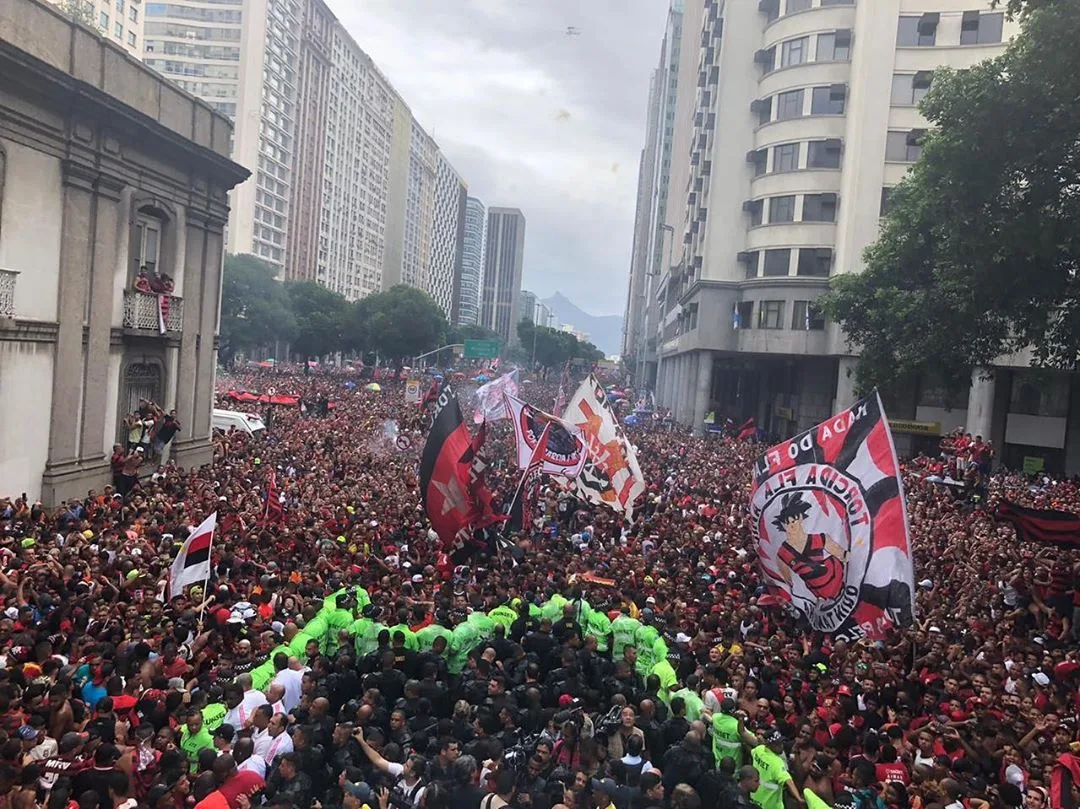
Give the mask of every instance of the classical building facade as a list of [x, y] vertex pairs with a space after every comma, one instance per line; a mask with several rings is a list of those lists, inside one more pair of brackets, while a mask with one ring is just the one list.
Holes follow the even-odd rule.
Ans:
[[[127, 55], [122, 49], [36, 0], [0, 0], [0, 193], [0, 413], [0, 481], [5, 492], [24, 492], [49, 504], [102, 487], [109, 479], [109, 452], [121, 435], [122, 418], [147, 398], [177, 412], [184, 429], [172, 444], [172, 457], [180, 466], [198, 466], [212, 459], [210, 435], [224, 231], [229, 212], [227, 193], [249, 173], [229, 159], [232, 129], [228, 120]], [[171, 292], [163, 295], [135, 291], [134, 282], [142, 268], [152, 278], [171, 279]]]

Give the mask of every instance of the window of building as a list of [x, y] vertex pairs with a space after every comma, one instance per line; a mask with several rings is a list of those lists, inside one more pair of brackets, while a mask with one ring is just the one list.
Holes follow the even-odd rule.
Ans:
[[808, 154], [807, 167], [818, 169], [840, 169], [842, 144], [839, 139], [829, 139], [821, 141], [811, 141], [808, 145]]
[[890, 200], [893, 189], [892, 187], [884, 186], [881, 192], [881, 197], [879, 215], [883, 217], [886, 216], [890, 208]]
[[127, 37], [129, 46], [135, 47], [137, 42], [135, 33], [130, 31], [129, 30]]
[[780, 14], [780, 4], [779, 0], [763, 0], [759, 5], [759, 10], [766, 15], [767, 22], [772, 22], [779, 18]]
[[799, 168], [800, 148], [800, 143], [791, 143], [777, 146], [773, 148], [773, 165], [772, 169], [773, 173], [794, 171]]
[[960, 41], [961, 45], [998, 43], [1002, 42], [1003, 22], [1003, 13], [983, 13], [979, 11], [965, 11], [963, 15]]
[[757, 278], [758, 266], [758, 259], [759, 253], [756, 251], [740, 252], [737, 256], [738, 262], [745, 264], [745, 277], [749, 279]]
[[923, 130], [913, 130], [908, 132], [891, 131], [887, 133], [886, 154], [886, 161], [895, 162], [909, 163], [917, 161], [921, 155]]
[[830, 248], [800, 248], [797, 266], [797, 275], [813, 277], [828, 277], [831, 273], [833, 254]]
[[760, 226], [763, 222], [763, 200], [749, 200], [745, 202], [743, 208], [749, 214], [750, 226]]
[[804, 196], [803, 205], [802, 222], [835, 222], [837, 210], [837, 195], [833, 193], [809, 194]]
[[803, 115], [804, 98], [804, 89], [800, 89], [780, 93], [776, 96], [777, 102], [777, 107], [776, 120], [784, 120], [799, 117]]
[[767, 150], [760, 149], [749, 152], [747, 156], [747, 161], [753, 165], [753, 171], [755, 178], [766, 173], [767, 154]]
[[843, 115], [846, 107], [846, 84], [834, 84], [826, 87], [816, 87], [812, 89], [811, 115]]
[[768, 300], [760, 302], [759, 309], [758, 328], [763, 329], [781, 329], [783, 326], [784, 301], [780, 300]]
[[115, 6], [117, 12], [123, 13], [125, 8], [125, 0], [115, 0]]
[[753, 321], [753, 309], [754, 305], [752, 301], [739, 302], [736, 306], [736, 328], [750, 328]]
[[769, 201], [769, 224], [777, 223], [793, 222], [795, 209], [795, 195], [786, 195], [782, 196], [772, 197]]
[[751, 105], [751, 111], [757, 115], [759, 125], [763, 125], [769, 123], [771, 119], [772, 105], [772, 98], [754, 100]]
[[138, 22], [138, 9], [134, 6], [129, 7], [129, 19], [133, 22]]
[[788, 67], [800, 65], [806, 62], [808, 58], [809, 37], [801, 37], [799, 38], [790, 40], [783, 43], [781, 49], [781, 67]]
[[786, 7], [786, 14], [790, 14], [810, 9], [811, 7], [811, 0], [787, 0]]
[[114, 25], [114, 35], [116, 39], [121, 40], [123, 39], [123, 26], [121, 22], [115, 22]]
[[102, 11], [99, 15], [99, 22], [100, 28], [107, 31], [109, 24], [109, 15]]
[[764, 258], [763, 275], [766, 277], [780, 277], [789, 275], [791, 250], [784, 247], [784, 249], [772, 249], [764, 251]]
[[825, 326], [825, 318], [810, 301], [796, 300], [793, 304], [793, 313], [791, 325], [791, 330], [799, 330], [812, 331], [823, 330]]
[[844, 29], [829, 33], [818, 35], [816, 57], [816, 62], [850, 61], [851, 29]]
[[162, 220], [141, 209], [136, 219], [133, 261], [132, 262], [135, 275], [144, 267], [148, 275], [153, 276], [157, 269], [159, 262], [163, 224]]
[[895, 106], [914, 106], [919, 104], [929, 91], [933, 75], [931, 71], [922, 71], [914, 74], [894, 74], [892, 88], [891, 103]]
[[821, 0], [821, 6], [848, 5], [855, 5], [855, 0]]
[[901, 15], [898, 22], [897, 43], [898, 47], [930, 47], [936, 45], [936, 36], [939, 15], [935, 14], [911, 15]]

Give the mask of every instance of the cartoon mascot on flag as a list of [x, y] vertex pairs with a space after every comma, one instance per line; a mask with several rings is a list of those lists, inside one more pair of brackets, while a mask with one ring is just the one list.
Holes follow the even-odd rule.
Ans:
[[786, 538], [778, 551], [777, 568], [789, 586], [793, 583], [793, 575], [798, 575], [807, 589], [821, 599], [835, 599], [840, 595], [844, 581], [844, 566], [849, 558], [849, 552], [824, 533], [807, 534], [805, 520], [812, 507], [803, 498], [800, 492], [782, 496], [781, 512], [773, 521], [774, 526], [784, 532]]

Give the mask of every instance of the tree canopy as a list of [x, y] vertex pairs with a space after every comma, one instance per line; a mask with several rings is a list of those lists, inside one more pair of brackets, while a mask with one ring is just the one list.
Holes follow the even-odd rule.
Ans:
[[444, 345], [449, 327], [444, 313], [427, 292], [405, 285], [397, 285], [356, 302], [352, 319], [363, 333], [364, 347], [378, 352], [380, 357], [396, 361], [404, 361]]
[[349, 305], [343, 296], [313, 281], [287, 283], [286, 288], [297, 325], [292, 347], [295, 352], [305, 357], [316, 357], [342, 350], [344, 342], [344, 332]]
[[291, 309], [291, 302], [282, 285], [275, 280], [275, 271], [272, 266], [252, 255], [227, 255], [224, 262], [221, 299], [220, 328], [221, 355], [227, 362], [239, 351], [250, 350], [277, 341], [290, 342], [296, 333], [296, 320]]
[[936, 127], [924, 136], [921, 158], [893, 193], [879, 239], [865, 253], [865, 272], [839, 276], [822, 302], [827, 313], [838, 322], [861, 355], [858, 373], [860, 388], [882, 385], [915, 371], [930, 372], [954, 391], [967, 386], [971, 368], [989, 364], [1001, 355], [1029, 348], [1037, 365], [1074, 368], [1080, 348], [1080, 104], [1080, 3], [1046, 0], [1007, 3], [1009, 11], [1022, 15], [1023, 28], [1002, 56], [964, 71], [938, 70], [921, 110]]
[[[537, 328], [531, 321], [523, 320], [518, 323], [517, 332], [523, 354], [531, 359], [535, 356], [535, 362], [549, 368], [560, 366], [573, 359], [583, 359], [591, 362], [603, 359], [605, 355], [590, 342], [580, 340], [571, 333], [542, 326]], [[535, 343], [535, 355], [532, 350]]]

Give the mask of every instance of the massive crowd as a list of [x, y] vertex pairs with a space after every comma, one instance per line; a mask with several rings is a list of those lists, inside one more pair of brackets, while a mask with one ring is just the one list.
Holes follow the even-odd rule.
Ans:
[[[913, 459], [904, 468], [918, 584], [916, 626], [880, 641], [849, 644], [811, 633], [763, 596], [746, 516], [750, 466], [760, 448], [731, 438], [697, 439], [647, 420], [631, 433], [648, 488], [628, 526], [612, 512], [583, 506], [552, 483], [545, 490], [540, 523], [497, 556], [448, 561], [426, 526], [415, 471], [425, 423], [419, 408], [403, 406], [401, 384], [389, 382], [377, 393], [343, 385], [347, 377], [278, 374], [270, 381], [255, 374], [224, 380], [230, 388], [266, 388], [333, 401], [325, 416], [279, 407], [265, 436], [217, 435], [213, 465], [197, 470], [135, 464], [130, 478], [51, 511], [19, 497], [0, 501], [0, 809], [247, 809], [251, 806], [394, 809], [588, 809], [838, 806], [883, 809], [1064, 809], [1077, 796], [1051, 793], [1052, 769], [1079, 739], [1074, 560], [1070, 552], [1022, 544], [986, 508], [1004, 494], [1022, 504], [1080, 511], [1080, 488], [1070, 482], [989, 474], [975, 499], [939, 482], [933, 459]], [[220, 516], [207, 587], [167, 593], [168, 563], [189, 531], [214, 510]], [[495, 501], [507, 500], [517, 480], [505, 433], [490, 436]], [[272, 470], [283, 505], [283, 522], [266, 522], [266, 488]], [[554, 392], [540, 383], [525, 396], [547, 407]], [[405, 450], [387, 437], [386, 420], [413, 440]], [[316, 637], [304, 632], [330, 615], [329, 630]]]

